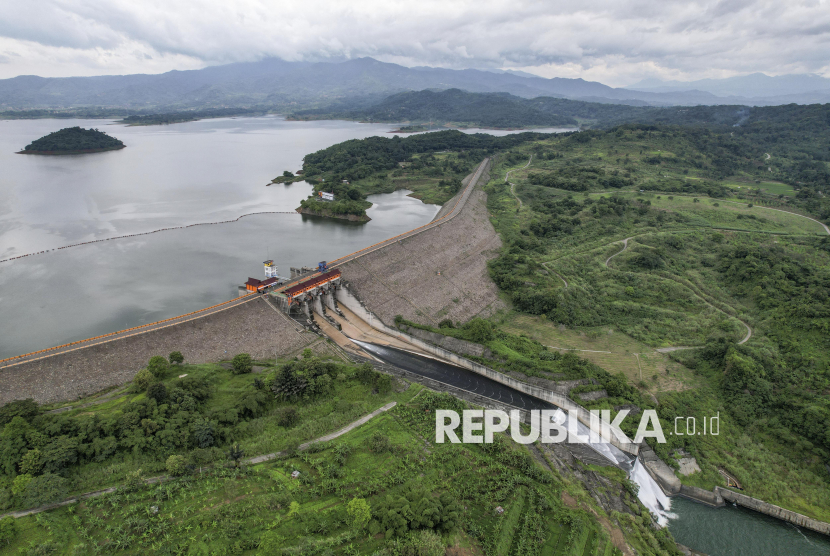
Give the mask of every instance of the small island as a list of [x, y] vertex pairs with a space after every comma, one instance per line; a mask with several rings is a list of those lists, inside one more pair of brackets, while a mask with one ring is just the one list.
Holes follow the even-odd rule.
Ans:
[[126, 147], [123, 142], [96, 129], [85, 129], [77, 126], [59, 130], [34, 141], [17, 154], [37, 154], [48, 155], [77, 154], [101, 152], [121, 149]]

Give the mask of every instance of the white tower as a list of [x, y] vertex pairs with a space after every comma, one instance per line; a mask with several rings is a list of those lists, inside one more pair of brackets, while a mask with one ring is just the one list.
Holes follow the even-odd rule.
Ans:
[[273, 260], [264, 260], [264, 266], [265, 274], [266, 278], [278, 277], [278, 269]]

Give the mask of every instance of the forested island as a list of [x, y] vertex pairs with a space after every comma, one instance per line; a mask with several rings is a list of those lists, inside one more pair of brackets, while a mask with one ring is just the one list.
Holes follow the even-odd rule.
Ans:
[[222, 118], [236, 116], [260, 116], [264, 115], [268, 112], [268, 108], [217, 108], [211, 109], [176, 111], [163, 113], [143, 114], [135, 114], [125, 117], [118, 122], [132, 126], [138, 126], [161, 125], [197, 121], [203, 119], [209, 119]]
[[122, 141], [96, 129], [86, 129], [77, 126], [66, 128], [51, 133], [32, 142], [17, 154], [44, 154], [48, 155], [61, 154], [75, 154], [101, 152], [121, 149], [126, 146]]

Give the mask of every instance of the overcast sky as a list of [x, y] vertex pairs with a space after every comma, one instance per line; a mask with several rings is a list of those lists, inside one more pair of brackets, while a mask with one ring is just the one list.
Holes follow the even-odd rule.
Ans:
[[580, 77], [622, 87], [646, 77], [687, 80], [709, 77], [725, 77], [759, 71], [769, 74], [816, 73], [830, 77], [830, 0], [803, 1], [782, 0], [768, 1], [734, 0], [699, 2], [684, 0], [593, 0], [528, 2], [513, 0], [342, 0], [338, 1], [176, 0], [0, 0], [0, 78], [29, 74], [48, 76], [154, 73], [277, 56], [289, 60], [320, 60], [368, 56], [408, 66], [423, 65], [456, 68], [516, 68], [546, 77]]

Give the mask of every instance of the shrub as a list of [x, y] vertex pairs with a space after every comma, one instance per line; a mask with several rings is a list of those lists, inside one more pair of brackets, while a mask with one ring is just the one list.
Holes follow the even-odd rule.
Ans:
[[277, 414], [277, 425], [284, 427], [290, 427], [297, 423], [299, 417], [295, 407], [285, 407], [281, 408]]
[[57, 501], [65, 497], [68, 489], [68, 481], [62, 477], [51, 473], [47, 473], [41, 476], [33, 478], [25, 488], [22, 493], [22, 502], [25, 507], [35, 507]]
[[364, 498], [354, 498], [347, 504], [347, 513], [351, 521], [352, 527], [357, 530], [362, 530], [367, 524], [371, 518], [371, 510], [369, 505]]
[[184, 358], [183, 354], [179, 351], [175, 351], [170, 353], [169, 358], [169, 362], [172, 364], [180, 364], [184, 362]]
[[234, 356], [232, 363], [232, 370], [233, 374], [244, 374], [252, 372], [253, 365], [252, 360], [250, 355], [246, 353], [241, 353]]
[[154, 375], [146, 368], [139, 371], [134, 377], [132, 382], [133, 386], [133, 390], [136, 392], [142, 392], [147, 390], [147, 389], [154, 380]]
[[359, 382], [365, 385], [371, 385], [375, 382], [377, 373], [374, 369], [371, 364], [367, 363], [362, 363], [357, 369], [355, 376]]
[[160, 356], [154, 356], [150, 358], [147, 366], [147, 370], [157, 379], [163, 378], [166, 374], [169, 368], [169, 363], [164, 357]]
[[121, 492], [126, 492], [126, 493], [138, 491], [146, 485], [142, 476], [142, 470], [139, 469], [128, 474], [124, 483], [119, 490]]
[[445, 546], [440, 536], [431, 530], [421, 530], [423, 531], [413, 532], [403, 539], [396, 539], [392, 544], [390, 553], [394, 556], [443, 556], [445, 553]]
[[391, 450], [392, 445], [388, 437], [378, 431], [373, 434], [368, 440], [369, 448], [371, 451], [378, 454], [386, 452]]
[[385, 394], [391, 391], [391, 376], [384, 374], [379, 374], [375, 382], [375, 386], [379, 394]]
[[181, 455], [170, 455], [166, 461], [166, 469], [169, 475], [174, 476], [179, 476], [183, 475], [187, 471], [187, 467], [185, 458]]

